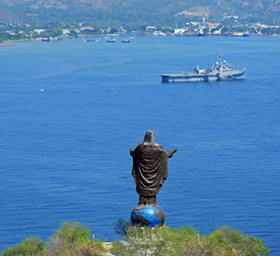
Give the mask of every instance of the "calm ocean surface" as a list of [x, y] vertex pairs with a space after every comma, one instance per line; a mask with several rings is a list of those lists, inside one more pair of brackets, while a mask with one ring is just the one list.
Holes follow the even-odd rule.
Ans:
[[[134, 38], [130, 44], [97, 42], [87, 43], [80, 39], [46, 43], [40, 42], [17, 43], [13, 46], [0, 48], [1, 67], [0, 74], [0, 250], [19, 242], [29, 236], [37, 236], [45, 239], [55, 231], [63, 221], [78, 221], [90, 227], [97, 238], [109, 240], [117, 239], [114, 229], [118, 219], [128, 219], [137, 199], [134, 182], [131, 176], [131, 161], [129, 149], [142, 141], [146, 129], [155, 129], [157, 142], [169, 149], [175, 145], [179, 150], [169, 162], [169, 176], [158, 196], [159, 203], [165, 212], [168, 226], [190, 225], [205, 234], [223, 225], [229, 225], [246, 233], [262, 238], [275, 256], [280, 255], [280, 202], [279, 198], [280, 176], [280, 38], [157, 38]], [[191, 71], [197, 63], [204, 67], [213, 62], [221, 52], [232, 64], [247, 68], [247, 77], [245, 81], [201, 83], [160, 84], [160, 73]]]

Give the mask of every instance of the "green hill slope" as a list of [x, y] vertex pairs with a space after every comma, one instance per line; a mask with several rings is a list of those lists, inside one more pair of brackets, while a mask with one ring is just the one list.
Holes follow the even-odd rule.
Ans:
[[54, 22], [58, 21], [73, 22], [81, 22], [91, 20], [104, 20], [122, 23], [135, 19], [138, 22], [152, 22], [155, 20], [165, 21], [168, 23], [181, 19], [187, 19], [193, 17], [208, 17], [212, 20], [218, 20], [225, 16], [237, 16], [241, 19], [267, 21], [277, 23], [280, 19], [280, 0], [191, 0], [98, 0], [2, 0], [0, 3], [0, 21], [39, 22]]

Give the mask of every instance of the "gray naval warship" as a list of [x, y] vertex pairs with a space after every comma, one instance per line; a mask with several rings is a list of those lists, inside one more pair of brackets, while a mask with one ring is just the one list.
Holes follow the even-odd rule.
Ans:
[[216, 63], [211, 66], [207, 69], [200, 69], [198, 65], [196, 67], [193, 72], [188, 73], [170, 74], [162, 74], [161, 77], [163, 83], [176, 82], [189, 82], [212, 81], [216, 81], [235, 80], [244, 79], [245, 77], [245, 72], [246, 72], [245, 68], [241, 69], [236, 69], [230, 64], [220, 56], [217, 59]]

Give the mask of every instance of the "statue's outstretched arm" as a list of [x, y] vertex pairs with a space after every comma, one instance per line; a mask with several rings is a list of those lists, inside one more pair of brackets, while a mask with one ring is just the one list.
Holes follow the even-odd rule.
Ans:
[[168, 158], [171, 158], [176, 151], [177, 153], [177, 148], [175, 148], [169, 151], [167, 151], [168, 153]]

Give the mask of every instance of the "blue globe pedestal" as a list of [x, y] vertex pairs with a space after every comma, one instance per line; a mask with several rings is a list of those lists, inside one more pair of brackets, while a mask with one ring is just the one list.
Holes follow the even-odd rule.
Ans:
[[131, 215], [131, 221], [132, 225], [137, 226], [148, 226], [150, 227], [161, 226], [163, 225], [165, 221], [165, 217], [163, 212], [161, 208], [157, 205], [138, 205], [132, 210]]

